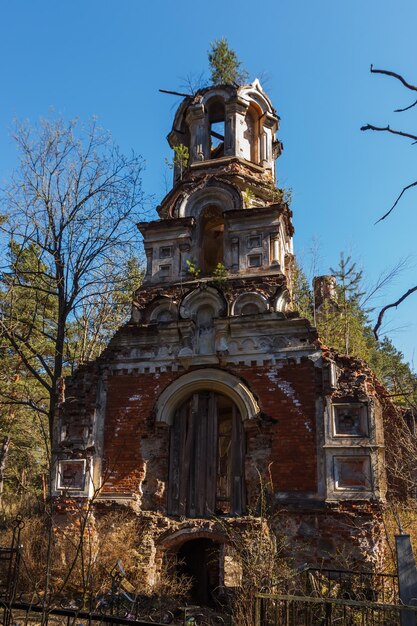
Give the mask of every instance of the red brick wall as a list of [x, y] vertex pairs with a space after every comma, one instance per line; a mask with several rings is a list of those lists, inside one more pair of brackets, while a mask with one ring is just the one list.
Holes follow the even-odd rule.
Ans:
[[309, 359], [305, 359], [300, 363], [287, 364], [281, 368], [269, 367], [242, 367], [234, 372], [245, 380], [257, 399], [262, 412], [277, 421], [272, 427], [271, 473], [275, 491], [315, 492], [317, 488], [317, 457], [315, 404], [317, 389], [316, 376], [317, 370]]
[[[315, 409], [316, 387], [316, 369], [310, 360], [306, 359], [300, 363], [286, 364], [283, 368], [241, 366], [228, 370], [244, 381], [257, 399], [264, 417], [255, 428], [247, 428], [247, 474], [257, 481], [256, 465], [264, 475], [270, 465], [274, 491], [315, 492], [317, 487], [316, 467], [317, 463]], [[161, 434], [155, 430], [153, 410], [160, 394], [179, 374], [170, 372], [158, 374], [118, 374], [108, 378], [107, 411], [105, 427], [104, 455], [106, 471], [104, 491], [138, 492], [141, 480], [145, 477], [144, 461], [141, 457], [141, 441], [155, 436], [155, 455], [159, 457], [157, 464], [153, 458], [145, 460], [148, 465], [148, 476], [143, 486], [146, 498], [148, 478], [154, 480], [156, 472], [160, 481], [167, 481], [168, 436], [158, 442]], [[257, 491], [259, 485], [248, 485], [249, 490]]]
[[151, 423], [152, 412], [157, 399], [162, 391], [178, 374], [172, 373], [163, 373], [159, 374], [129, 374], [113, 375], [108, 378], [108, 386], [106, 410], [104, 445], [105, 473], [105, 482], [104, 491], [131, 492], [138, 492], [139, 484], [143, 477], [143, 461], [141, 457], [140, 444], [142, 437], [148, 437], [154, 430]]

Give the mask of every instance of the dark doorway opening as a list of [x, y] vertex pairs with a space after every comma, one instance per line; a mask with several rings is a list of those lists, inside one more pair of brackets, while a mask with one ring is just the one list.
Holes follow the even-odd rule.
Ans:
[[179, 549], [177, 555], [177, 562], [178, 574], [192, 578], [192, 583], [190, 597], [191, 602], [203, 606], [214, 606], [213, 593], [219, 586], [220, 545], [209, 539], [197, 539], [185, 542]]

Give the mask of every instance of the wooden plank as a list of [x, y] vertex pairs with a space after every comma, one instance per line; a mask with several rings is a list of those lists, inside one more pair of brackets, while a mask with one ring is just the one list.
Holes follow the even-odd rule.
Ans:
[[207, 428], [206, 439], [206, 486], [205, 493], [206, 497], [205, 506], [205, 515], [215, 514], [216, 502], [217, 478], [218, 433], [218, 422], [217, 399], [215, 392], [210, 392], [208, 403]]
[[186, 402], [181, 408], [180, 413], [180, 436], [179, 459], [179, 515], [183, 516], [186, 514], [187, 494], [188, 489], [189, 467], [189, 454], [187, 454], [187, 447], [188, 435], [190, 427], [191, 418], [190, 403]]
[[186, 412], [184, 440], [183, 452], [182, 457], [180, 462], [181, 466], [181, 479], [180, 502], [180, 515], [186, 515], [190, 516], [190, 471], [194, 464], [194, 435], [195, 423], [197, 415], [198, 405], [198, 394], [194, 394], [186, 405], [187, 409]]
[[195, 465], [196, 469], [195, 476], [195, 497], [196, 507], [195, 512], [198, 517], [202, 517], [205, 515], [206, 471], [207, 430], [208, 410], [208, 392], [200, 392], [199, 399], [197, 423], [195, 458]]
[[198, 439], [199, 427], [200, 394], [199, 393], [193, 395], [191, 402], [191, 411], [193, 428], [192, 429], [192, 438], [190, 442], [189, 453], [188, 453], [190, 465], [189, 471], [187, 499], [187, 515], [190, 517], [196, 517], [197, 513], [197, 504], [196, 500], [197, 496], [196, 492], [197, 470]]
[[179, 500], [180, 478], [180, 470], [179, 466], [180, 454], [180, 417], [177, 410], [174, 417], [173, 423], [170, 429], [169, 467], [168, 490], [168, 495], [167, 510], [169, 515], [179, 515]]
[[231, 505], [233, 514], [241, 515], [244, 511], [245, 505], [245, 483], [244, 479], [245, 445], [245, 435], [242, 420], [237, 408], [233, 404], [232, 448], [232, 479], [231, 483], [232, 493], [232, 500]]

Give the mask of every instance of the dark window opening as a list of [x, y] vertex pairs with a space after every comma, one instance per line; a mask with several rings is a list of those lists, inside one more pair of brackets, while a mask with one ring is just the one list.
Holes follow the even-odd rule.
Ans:
[[189, 517], [205, 517], [214, 513], [221, 514], [242, 514], [244, 510], [245, 493], [244, 480], [245, 438], [241, 416], [233, 402], [225, 396], [208, 391], [193, 394], [176, 412], [171, 430], [168, 505], [168, 513], [174, 515], [185, 515]]

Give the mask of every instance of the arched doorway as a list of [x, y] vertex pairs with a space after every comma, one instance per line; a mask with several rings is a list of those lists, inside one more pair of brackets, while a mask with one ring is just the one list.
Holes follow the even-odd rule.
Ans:
[[244, 479], [245, 437], [241, 416], [234, 402], [228, 397], [210, 390], [202, 390], [192, 394], [176, 410], [171, 428], [168, 497], [168, 514], [191, 517], [204, 517], [216, 514], [242, 515], [245, 507], [245, 483]]

